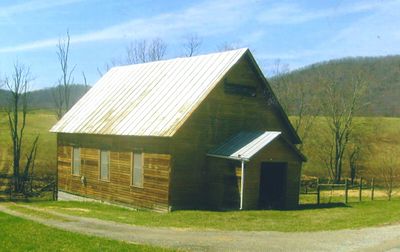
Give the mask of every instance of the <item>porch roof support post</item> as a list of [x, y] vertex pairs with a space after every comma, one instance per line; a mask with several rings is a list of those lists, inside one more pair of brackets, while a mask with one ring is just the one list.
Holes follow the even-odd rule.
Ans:
[[245, 164], [244, 163], [244, 159], [241, 159], [241, 182], [240, 199], [240, 210], [244, 209], [243, 208], [243, 203], [244, 187], [244, 168]]

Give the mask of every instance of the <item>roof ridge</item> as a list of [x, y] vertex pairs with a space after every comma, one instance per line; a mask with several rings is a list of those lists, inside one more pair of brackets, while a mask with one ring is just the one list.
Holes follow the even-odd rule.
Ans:
[[171, 61], [175, 61], [185, 59], [197, 59], [201, 57], [208, 57], [215, 56], [221, 54], [236, 53], [240, 51], [246, 52], [246, 51], [250, 49], [248, 47], [245, 47], [241, 48], [235, 49], [219, 52], [212, 52], [204, 54], [192, 56], [180, 57], [171, 58], [152, 61], [140, 63], [130, 64], [125, 65], [115, 66], [109, 69], [126, 68], [127, 68], [135, 66], [151, 64], [162, 63]]

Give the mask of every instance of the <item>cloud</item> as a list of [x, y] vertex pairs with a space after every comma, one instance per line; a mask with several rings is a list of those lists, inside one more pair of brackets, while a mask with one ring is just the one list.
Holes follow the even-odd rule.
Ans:
[[[167, 39], [173, 40], [181, 37], [187, 33], [196, 33], [201, 37], [230, 32], [234, 30], [246, 19], [250, 17], [244, 8], [250, 1], [239, 0], [226, 2], [222, 0], [214, 1], [210, 0], [190, 7], [180, 12], [175, 12], [165, 13], [147, 18], [139, 18], [111, 26], [98, 30], [81, 34], [71, 34], [71, 44], [110, 40], [131, 39], [142, 39], [157, 36]], [[58, 43], [58, 38], [51, 38], [43, 40], [36, 41], [0, 48], [0, 53], [6, 53], [26, 51], [54, 46]]]
[[[272, 62], [277, 59], [289, 64], [291, 68], [299, 68], [316, 62], [328, 60], [336, 58], [362, 56], [378, 56], [392, 54], [400, 54], [400, 33], [398, 26], [400, 19], [398, 12], [400, 8], [400, 1], [387, 1], [378, 5], [365, 3], [351, 5], [351, 6], [340, 11], [340, 14], [345, 15], [344, 13], [355, 13], [368, 10], [368, 14], [360, 16], [347, 22], [345, 27], [336, 31], [332, 31], [326, 38], [313, 44], [306, 45], [302, 45], [302, 49], [294, 50], [290, 49], [286, 50], [281, 48], [279, 51], [264, 51], [256, 56], [261, 60], [267, 63]], [[322, 17], [326, 17], [330, 15], [327, 11], [316, 13], [312, 18]], [[304, 17], [296, 21], [307, 20]], [[309, 17], [308, 15], [303, 15]]]
[[400, 7], [400, 1], [382, 5], [373, 13], [354, 22], [337, 33], [337, 35], [327, 42], [326, 47], [336, 48], [337, 51], [340, 51], [341, 55], [348, 55], [352, 56], [357, 55], [383, 55], [396, 53], [400, 53], [400, 33], [398, 24], [400, 23], [400, 17], [398, 14]]
[[0, 18], [3, 17], [9, 17], [14, 15], [37, 11], [56, 7], [75, 3], [82, 0], [56, 0], [58, 1], [50, 0], [34, 0], [30, 1], [26, 1], [22, 3], [5, 6], [0, 6]]
[[54, 47], [57, 45], [58, 41], [58, 39], [49, 39], [47, 40], [43, 40], [27, 43], [14, 46], [0, 48], [0, 53], [7, 53], [16, 52], [27, 51], [42, 48], [50, 47]]
[[[383, 4], [377, 0], [372, 2], [357, 2], [349, 4], [343, 5], [339, 5], [335, 7], [315, 10], [311, 9], [307, 9], [302, 7], [297, 4], [293, 3], [284, 3], [276, 4], [261, 13], [258, 17], [258, 21], [259, 21], [265, 24], [275, 25], [280, 24], [299, 24], [315, 20], [326, 18], [330, 18], [359, 13], [376, 10], [376, 8], [380, 8]], [[386, 3], [392, 2], [391, 0]]]

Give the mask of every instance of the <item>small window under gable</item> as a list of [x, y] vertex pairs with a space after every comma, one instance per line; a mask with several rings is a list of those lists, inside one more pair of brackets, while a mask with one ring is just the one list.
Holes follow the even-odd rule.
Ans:
[[80, 152], [80, 148], [78, 147], [72, 147], [72, 175], [80, 175], [81, 161]]
[[131, 180], [132, 186], [143, 188], [143, 153], [139, 152], [134, 152], [133, 154], [133, 158], [132, 177], [132, 182]]
[[100, 153], [100, 180], [107, 181], [109, 181], [109, 175], [110, 157], [110, 152], [108, 151], [101, 150]]
[[224, 90], [227, 94], [231, 94], [244, 96], [251, 97], [256, 97], [257, 92], [256, 87], [246, 85], [230, 83], [229, 82], [225, 82], [224, 85]]

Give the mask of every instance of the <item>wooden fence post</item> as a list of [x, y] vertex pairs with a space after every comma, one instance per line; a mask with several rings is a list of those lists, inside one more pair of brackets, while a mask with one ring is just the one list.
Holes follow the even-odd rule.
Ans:
[[371, 185], [371, 199], [373, 202], [374, 198], [374, 184], [375, 186], [374, 182], [374, 178], [372, 178]]
[[359, 202], [363, 201], [362, 200], [362, 185], [363, 179], [361, 176], [360, 180], [359, 189]]
[[320, 186], [321, 185], [317, 184], [317, 205], [321, 204], [320, 203]]
[[346, 177], [345, 182], [345, 204], [349, 203], [348, 202], [348, 180]]

